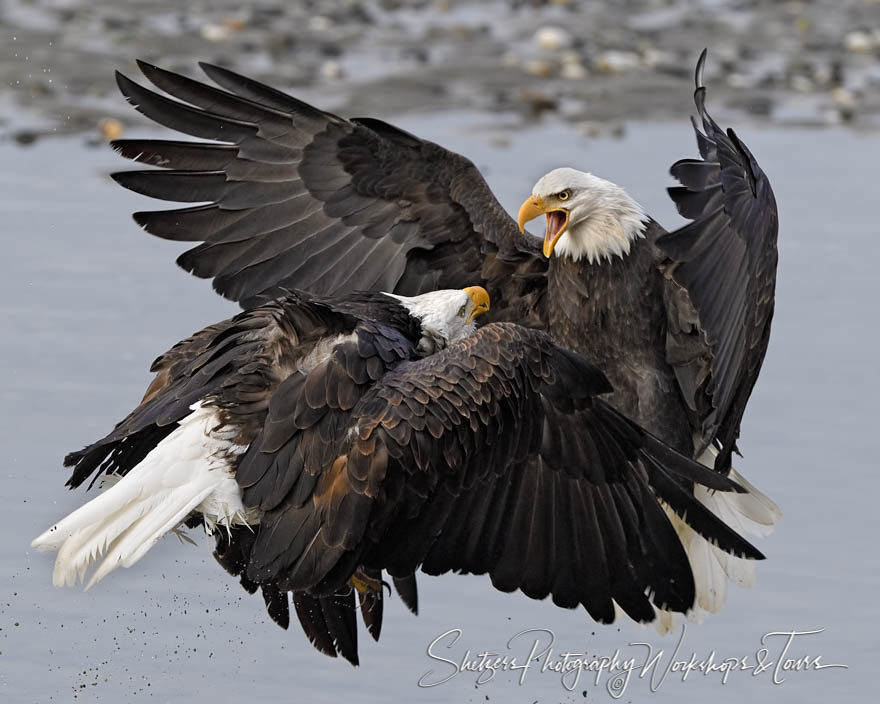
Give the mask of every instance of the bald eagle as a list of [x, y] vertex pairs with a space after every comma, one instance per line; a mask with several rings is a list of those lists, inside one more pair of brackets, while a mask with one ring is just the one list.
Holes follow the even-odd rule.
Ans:
[[[473, 164], [464, 157], [374, 118], [343, 119], [255, 81], [216, 66], [201, 64], [219, 89], [141, 62], [142, 74], [175, 101], [117, 74], [119, 87], [136, 109], [160, 124], [207, 141], [120, 140], [113, 144], [123, 156], [159, 168], [114, 174], [124, 187], [159, 199], [200, 203], [183, 209], [135, 213], [135, 220], [151, 234], [168, 239], [201, 243], [180, 256], [177, 263], [199, 277], [212, 278], [216, 291], [248, 307], [288, 286], [333, 296], [352, 289], [387, 290], [404, 296], [479, 282], [493, 293], [493, 308], [485, 320], [510, 321], [547, 332], [555, 343], [579, 353], [601, 368], [613, 385], [610, 403], [679, 451], [744, 484], [731, 465], [743, 414], [767, 350], [774, 305], [776, 270], [777, 209], [770, 183], [750, 151], [732, 130], [723, 131], [705, 109], [704, 51], [697, 65], [694, 97], [699, 119], [693, 121], [701, 158], [677, 161], [670, 171], [683, 185], [668, 189], [681, 214], [692, 222], [668, 233], [618, 185], [572, 168], [556, 169], [539, 180], [514, 220], [504, 211]], [[698, 610], [716, 612], [725, 601], [727, 574], [744, 586], [754, 582], [754, 565], [730, 558], [673, 518], [695, 566]], [[748, 495], [718, 494], [691, 487], [698, 499], [739, 530], [766, 535], [781, 515], [775, 504], [747, 482]], [[544, 240], [521, 234], [526, 222], [543, 214], [546, 221]]]
[[[356, 395], [401, 361], [427, 356], [473, 333], [476, 318], [489, 310], [489, 296], [480, 286], [454, 291], [438, 291], [411, 298], [380, 294], [355, 294], [329, 301], [302, 293], [291, 293], [198, 332], [156, 359], [151, 368], [156, 374], [139, 405], [104, 438], [66, 457], [64, 465], [74, 467], [67, 485], [75, 489], [92, 476], [90, 487], [100, 479], [103, 493], [40, 535], [31, 545], [41, 551], [58, 551], [52, 582], [72, 587], [104, 555], [86, 589], [120, 566], [132, 566], [165, 534], [184, 522], [191, 527], [202, 524], [216, 539], [215, 558], [251, 592], [261, 589], [270, 617], [285, 629], [289, 626], [288, 592], [272, 579], [251, 580], [246, 572], [264, 511], [246, 502], [234, 476], [254, 439], [262, 437], [267, 418], [278, 411], [281, 396], [306, 404], [312, 397], [304, 381], [320, 376], [323, 394], [337, 395], [311, 411], [309, 427], [325, 436], [343, 413], [352, 410]], [[293, 604], [305, 632], [320, 651], [357, 662], [354, 592], [343, 589], [318, 596], [301, 591], [293, 595]], [[360, 567], [351, 574], [351, 584], [357, 586], [364, 620], [371, 635], [378, 640], [382, 619], [381, 571]], [[412, 573], [392, 580], [402, 600], [415, 612], [418, 593]]]
[[488, 573], [497, 589], [551, 599], [563, 608], [583, 605], [594, 619], [610, 623], [619, 609], [638, 621], [653, 621], [657, 608], [686, 613], [695, 603], [695, 586], [689, 559], [659, 500], [720, 549], [751, 560], [763, 555], [682, 488], [683, 482], [722, 492], [744, 492], [735, 482], [675, 452], [598, 397], [613, 390], [603, 373], [578, 355], [553, 344], [548, 334], [511, 323], [491, 323], [475, 331], [475, 319], [489, 310], [489, 295], [479, 286], [407, 297], [372, 292], [330, 299], [294, 292], [199, 331], [158, 358], [152, 368], [157, 373], [140, 404], [104, 438], [67, 457], [71, 488], [103, 476], [104, 492], [35, 538], [34, 548], [57, 552], [53, 582], [72, 586], [96, 565], [86, 589], [120, 566], [131, 567], [163, 536], [183, 522], [202, 524], [217, 536], [217, 559], [252, 591], [261, 588], [271, 617], [286, 628], [289, 592], [306, 633], [320, 650], [357, 662], [354, 593], [362, 593], [361, 611], [372, 635], [379, 637], [382, 570], [407, 583], [414, 571]]

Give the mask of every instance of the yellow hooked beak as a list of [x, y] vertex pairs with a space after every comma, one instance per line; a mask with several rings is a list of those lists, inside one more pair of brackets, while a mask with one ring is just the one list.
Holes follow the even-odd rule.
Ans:
[[469, 296], [473, 303], [473, 307], [466, 320], [466, 325], [474, 319], [490, 310], [490, 298], [488, 293], [482, 286], [471, 286], [462, 290]]
[[[525, 232], [525, 224], [543, 214], [547, 216], [543, 246], [544, 257], [550, 257], [561, 235], [566, 231], [569, 221], [569, 211], [562, 208], [547, 206], [542, 197], [531, 195], [522, 205], [518, 214], [518, 225], [521, 232]], [[558, 212], [562, 216], [555, 216]]]

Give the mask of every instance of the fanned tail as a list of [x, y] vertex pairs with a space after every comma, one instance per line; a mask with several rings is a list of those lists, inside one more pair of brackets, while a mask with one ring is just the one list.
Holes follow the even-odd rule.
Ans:
[[100, 565], [86, 585], [87, 590], [119, 566], [131, 567], [163, 536], [181, 523], [194, 511], [204, 513], [207, 525], [229, 525], [255, 520], [242, 505], [237, 485], [229, 470], [230, 459], [245, 450], [216, 431], [218, 420], [214, 409], [197, 403], [190, 414], [135, 467], [101, 494], [53, 526], [33, 541], [31, 546], [41, 551], [58, 551], [52, 581], [57, 586], [72, 586], [84, 578], [87, 571], [103, 557]]
[[[664, 506], [669, 517], [682, 542], [690, 561], [695, 580], [696, 598], [694, 607], [687, 615], [688, 619], [700, 623], [708, 614], [720, 611], [726, 601], [728, 580], [732, 580], [741, 587], [749, 588], [756, 583], [756, 562], [729, 554], [711, 544]], [[731, 468], [728, 477], [747, 490], [746, 493], [716, 492], [695, 484], [694, 495], [709, 510], [740, 535], [762, 537], [769, 535], [783, 514], [774, 502], [749, 482], [735, 469]], [[655, 623], [657, 630], [663, 634], [676, 626], [678, 615], [661, 611]], [[710, 468], [714, 467], [718, 451], [715, 447], [709, 447], [699, 458], [699, 462]]]

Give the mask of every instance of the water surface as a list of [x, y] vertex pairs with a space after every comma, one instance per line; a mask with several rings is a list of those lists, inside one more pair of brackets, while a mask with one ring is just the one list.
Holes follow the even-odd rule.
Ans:
[[[420, 688], [417, 680], [433, 668], [432, 682], [451, 674], [451, 666], [426, 656], [428, 643], [454, 627], [463, 631], [455, 647], [434, 651], [455, 661], [487, 650], [525, 660], [531, 639], [524, 637], [509, 651], [507, 640], [526, 628], [552, 629], [558, 654], [565, 651], [644, 658], [645, 648], [627, 645], [639, 640], [664, 651], [663, 669], [678, 641], [630, 624], [599, 627], [582, 611], [564, 611], [546, 603], [494, 592], [485, 577], [421, 578], [421, 616], [413, 618], [395, 598], [386, 607], [384, 633], [378, 646], [361, 633], [361, 668], [315, 653], [295, 625], [286, 633], [267, 620], [260, 597], [246, 595], [214, 562], [204, 537], [196, 549], [169, 536], [132, 569], [119, 570], [89, 592], [51, 587], [52, 557], [30, 550], [28, 541], [88, 497], [64, 490], [60, 457], [104, 434], [142, 396], [151, 360], [183, 336], [236, 310], [172, 264], [180, 246], [145, 236], [130, 220], [129, 213], [151, 203], [114, 185], [104, 174], [127, 165], [109, 151], [86, 148], [80, 141], [56, 139], [25, 149], [0, 144], [0, 208], [5, 267], [0, 281], [1, 443], [5, 450], [0, 510], [0, 700], [6, 702], [87, 701], [313, 701], [512, 702], [611, 701], [602, 676], [598, 687], [586, 672], [571, 693], [553, 672], [500, 672], [478, 687], [474, 673], [461, 673], [440, 686]], [[773, 535], [759, 543], [768, 556], [753, 590], [732, 589], [724, 612], [686, 631], [678, 658], [754, 658], [765, 632], [826, 629], [793, 643], [789, 657], [821, 655], [824, 663], [846, 663], [850, 668], [787, 673], [783, 684], [772, 684], [772, 669], [761, 674], [731, 673], [725, 686], [719, 674], [670, 675], [651, 696], [648, 681], [633, 674], [621, 701], [679, 702], [682, 697], [715, 701], [872, 701], [871, 672], [878, 658], [880, 570], [877, 551], [875, 430], [880, 394], [877, 366], [878, 316], [875, 138], [835, 131], [745, 130], [740, 131], [772, 179], [781, 208], [780, 268], [776, 317], [769, 354], [743, 425], [741, 471], [781, 505], [785, 518]], [[668, 164], [696, 152], [687, 124], [635, 124], [621, 140], [582, 140], [565, 125], [549, 124], [505, 136], [510, 145], [501, 148], [491, 119], [483, 115], [407, 116], [401, 126], [472, 156], [509, 211], [515, 211], [541, 173], [563, 164], [584, 168], [621, 183], [664, 224], [678, 223], [664, 190]], [[768, 658], [776, 659], [782, 639], [770, 637]]]

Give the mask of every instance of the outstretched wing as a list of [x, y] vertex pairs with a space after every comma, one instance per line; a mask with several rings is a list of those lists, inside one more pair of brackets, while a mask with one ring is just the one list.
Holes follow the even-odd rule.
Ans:
[[280, 286], [331, 295], [357, 290], [378, 290], [412, 295], [440, 288], [461, 288], [482, 281], [493, 291], [493, 313], [511, 304], [526, 312], [534, 303], [535, 279], [542, 280], [547, 265], [534, 242], [521, 236], [514, 221], [502, 209], [475, 166], [465, 158], [373, 118], [344, 120], [259, 83], [216, 66], [202, 64], [203, 69], [224, 91], [139, 61], [142, 72], [155, 85], [184, 103], [156, 94], [117, 73], [119, 88], [141, 113], [165, 126], [215, 143], [123, 139], [113, 144], [127, 158], [163, 168], [117, 173], [113, 177], [128, 189], [163, 200], [203, 203], [186, 209], [135, 213], [135, 220], [152, 234], [166, 239], [202, 242], [179, 257], [178, 264], [199, 277], [211, 278], [218, 293], [244, 304], [258, 295], [273, 295]]
[[[556, 603], [570, 608], [582, 603], [593, 617], [605, 623], [614, 619], [614, 603], [640, 622], [654, 619], [654, 605], [685, 612], [694, 602], [694, 584], [687, 556], [657, 499], [662, 499], [702, 534], [725, 549], [754, 558], [761, 555], [680, 488], [679, 479], [702, 483], [719, 490], [737, 490], [735, 483], [680, 456], [594, 396], [611, 390], [602, 373], [578, 356], [553, 345], [545, 334], [511, 324], [491, 323], [467, 339], [425, 359], [403, 363], [382, 377], [352, 409], [348, 423], [330, 435], [296, 420], [279, 453], [285, 471], [265, 472], [269, 459], [244, 457], [238, 480], [266, 511], [247, 573], [256, 582], [273, 579], [288, 588], [333, 593], [359, 563], [400, 576], [420, 566], [429, 573], [456, 571], [490, 574], [494, 585], [505, 592], [519, 589], [535, 599], [551, 595]], [[305, 383], [317, 392], [308, 405], [321, 406], [319, 394], [328, 385], [319, 376]], [[268, 453], [280, 443], [263, 442]]]
[[81, 450], [68, 454], [63, 463], [74, 469], [67, 486], [76, 487], [94, 473], [93, 482], [104, 472], [124, 474], [139, 463], [190, 411], [192, 405], [208, 397], [216, 397], [217, 403], [243, 436], [257, 431], [262, 425], [273, 390], [291, 370], [282, 362], [302, 340], [312, 342], [353, 329], [359, 320], [352, 315], [306, 293], [290, 293], [286, 296], [206, 328], [180, 342], [155, 360], [150, 370], [156, 373], [141, 403], [105, 437]]
[[675, 368], [686, 401], [695, 413], [704, 447], [716, 440], [722, 445], [715, 468], [727, 471], [738, 438], [741, 419], [766, 353], [774, 307], [777, 255], [778, 214], [771, 185], [749, 150], [730, 128], [725, 133], [706, 111], [702, 71], [706, 56], [705, 49], [697, 64], [695, 100], [703, 130], [693, 120], [702, 159], [681, 159], [670, 170], [683, 186], [668, 189], [679, 211], [693, 222], [656, 240], [658, 247], [672, 260], [666, 305], [669, 316], [668, 359]]

